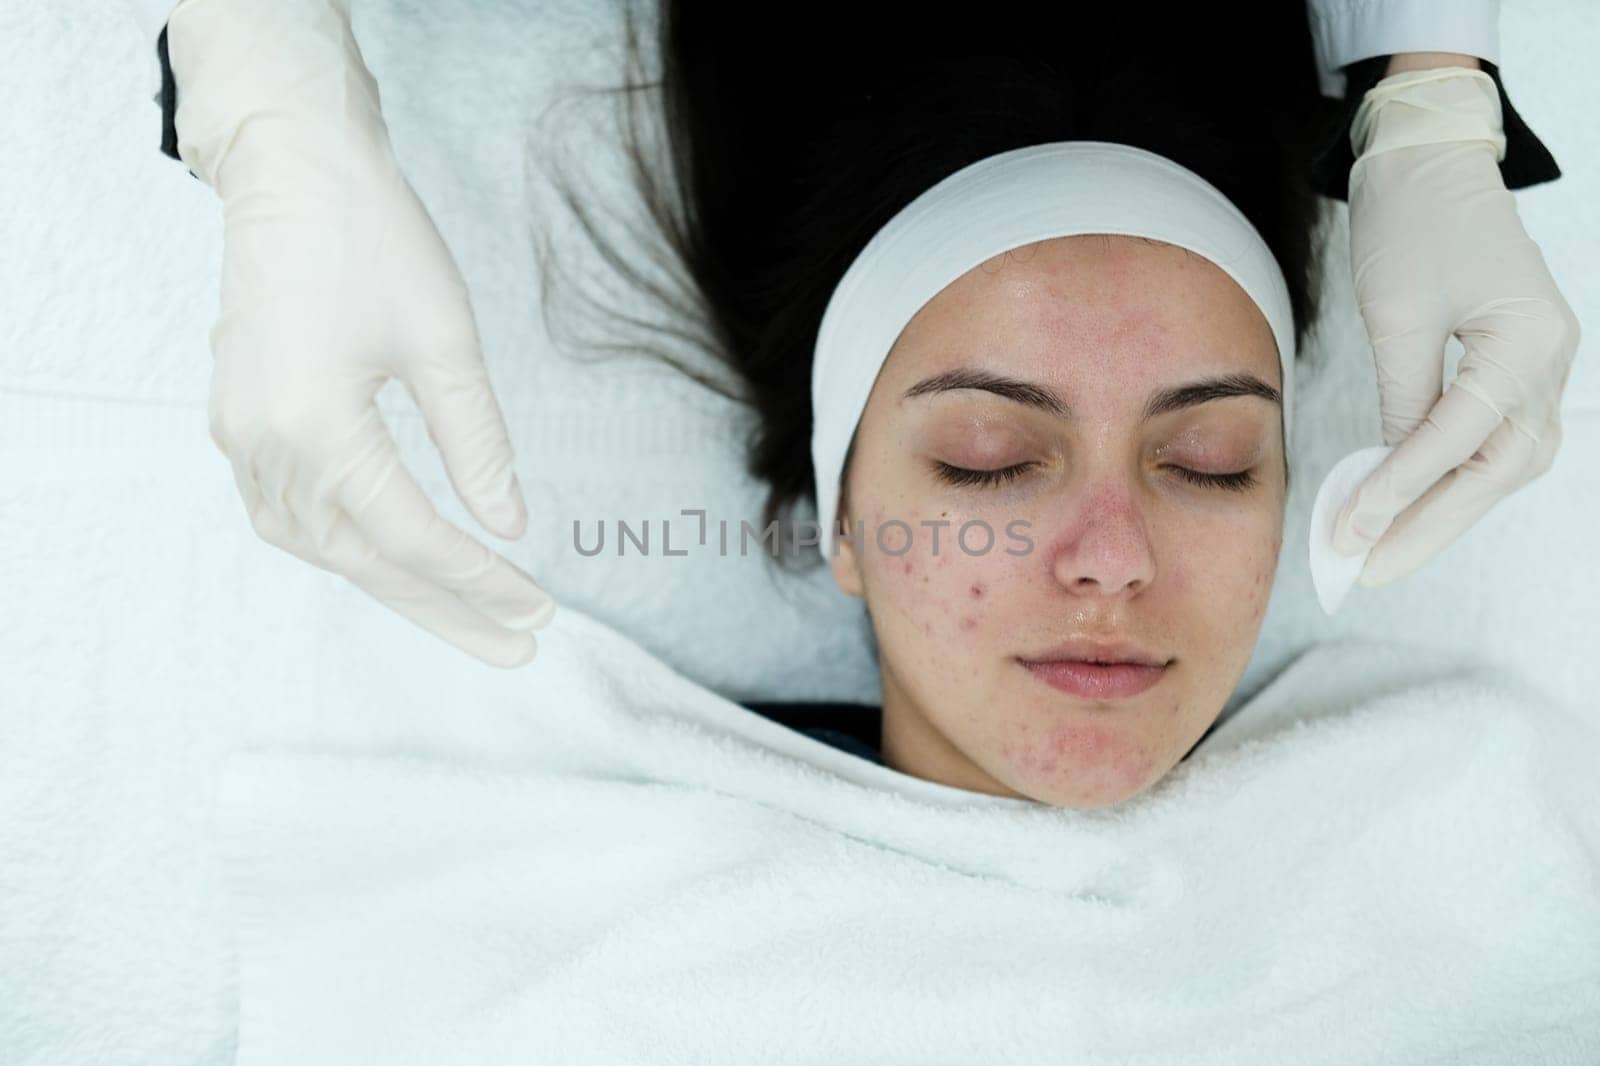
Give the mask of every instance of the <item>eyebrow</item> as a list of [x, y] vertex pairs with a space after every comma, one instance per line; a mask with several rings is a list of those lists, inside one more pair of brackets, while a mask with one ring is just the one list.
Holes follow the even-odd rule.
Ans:
[[[960, 390], [979, 390], [988, 392], [1069, 421], [1075, 418], [1073, 411], [1055, 392], [1044, 386], [981, 369], [963, 367], [924, 379], [906, 390], [901, 399]], [[1279, 390], [1259, 377], [1246, 373], [1232, 373], [1200, 379], [1156, 392], [1147, 401], [1142, 416], [1145, 421], [1163, 414], [1220, 399], [1242, 396], [1255, 396], [1281, 406], [1282, 402]]]

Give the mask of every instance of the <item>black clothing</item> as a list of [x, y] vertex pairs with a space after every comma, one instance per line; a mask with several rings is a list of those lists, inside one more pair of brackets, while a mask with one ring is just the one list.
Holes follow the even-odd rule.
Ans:
[[[741, 704], [746, 708], [825, 743], [884, 766], [879, 748], [881, 732], [881, 707], [876, 706], [833, 702], [755, 702]], [[1186, 759], [1207, 739], [1220, 723], [1219, 717], [1179, 761]]]
[[881, 708], [877, 706], [831, 702], [756, 702], [741, 704], [748, 709], [830, 745], [882, 765], [883, 761], [879, 750], [881, 723]]
[[[1342, 121], [1338, 122], [1331, 138], [1311, 162], [1311, 180], [1316, 191], [1326, 197], [1343, 201], [1348, 199], [1348, 176], [1355, 157], [1349, 141], [1349, 129], [1364, 94], [1382, 79], [1390, 57], [1385, 55], [1361, 60], [1344, 67], [1346, 82]], [[1560, 178], [1561, 172], [1552, 154], [1516, 111], [1506, 93], [1496, 64], [1480, 59], [1483, 70], [1493, 79], [1499, 91], [1507, 153], [1499, 165], [1507, 189], [1518, 189]], [[161, 152], [179, 162], [175, 121], [177, 94], [168, 52], [167, 32], [164, 27], [156, 44], [163, 82], [156, 100], [162, 110]]]
[[[1326, 144], [1312, 162], [1312, 186], [1325, 197], [1347, 202], [1349, 172], [1355, 160], [1349, 134], [1352, 123], [1364, 95], [1383, 78], [1390, 56], [1376, 56], [1344, 66], [1346, 81], [1342, 121], [1337, 124], [1338, 135]], [[1497, 65], [1486, 60], [1480, 60], [1483, 71], [1491, 77], [1498, 89], [1507, 151], [1499, 165], [1507, 190], [1513, 190], [1557, 179], [1562, 174], [1552, 155], [1513, 107], [1503, 86]]]

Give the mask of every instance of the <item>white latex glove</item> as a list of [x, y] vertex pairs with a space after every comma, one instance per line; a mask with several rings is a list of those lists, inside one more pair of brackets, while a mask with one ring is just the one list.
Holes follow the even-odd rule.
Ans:
[[404, 616], [489, 664], [510, 667], [531, 661], [537, 648], [530, 630], [547, 624], [555, 605], [526, 572], [441, 516], [405, 468], [374, 399], [389, 377], [402, 379], [422, 413], [456, 491], [479, 523], [506, 538], [521, 536], [527, 522], [506, 427], [486, 375], [469, 298], [456, 264], [393, 156], [376, 86], [355, 44], [345, 0], [181, 0], [168, 21], [169, 56], [178, 88], [178, 152], [190, 169], [220, 196], [225, 217], [220, 314], [210, 336], [215, 362], [209, 409], [211, 437], [228, 458], [256, 533], [272, 544], [347, 579]]
[[[1497, 90], [1489, 74], [1460, 66], [1392, 74], [1369, 91], [1350, 131], [1356, 158], [1348, 183], [1351, 250], [1356, 297], [1374, 349], [1384, 443], [1396, 449], [1359, 487], [1335, 521], [1334, 548], [1347, 556], [1372, 547], [1359, 583], [1373, 588], [1413, 572], [1456, 539], [1500, 500], [1550, 469], [1561, 440], [1559, 408], [1579, 339], [1579, 324], [1522, 223], [1497, 165], [1506, 150]], [[1451, 333], [1465, 346], [1456, 378], [1443, 390], [1444, 348]]]

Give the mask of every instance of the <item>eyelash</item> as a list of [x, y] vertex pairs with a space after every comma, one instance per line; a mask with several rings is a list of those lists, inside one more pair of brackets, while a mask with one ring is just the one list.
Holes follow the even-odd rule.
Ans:
[[[1033, 463], [1025, 463], [989, 471], [972, 470], [937, 462], [939, 476], [948, 483], [959, 486], [995, 487], [1012, 481], [1032, 467]], [[1248, 470], [1230, 474], [1209, 474], [1178, 467], [1172, 467], [1183, 479], [1197, 485], [1231, 491], [1245, 491], [1252, 487], [1255, 480], [1253, 471]]]

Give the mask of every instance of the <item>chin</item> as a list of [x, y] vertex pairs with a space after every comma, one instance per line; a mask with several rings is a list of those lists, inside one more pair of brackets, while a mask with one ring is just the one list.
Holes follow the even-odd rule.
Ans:
[[1130, 800], [1140, 795], [1160, 780], [1163, 774], [1148, 779], [1129, 783], [1117, 783], [1107, 782], [1091, 787], [1063, 787], [1054, 789], [1018, 790], [1037, 802], [1053, 806], [1082, 810], [1104, 809]]

